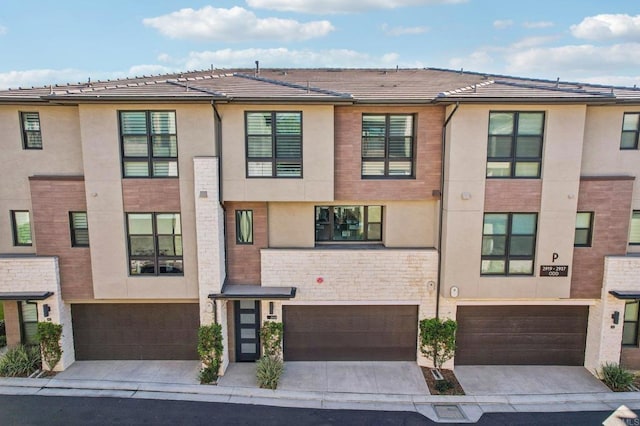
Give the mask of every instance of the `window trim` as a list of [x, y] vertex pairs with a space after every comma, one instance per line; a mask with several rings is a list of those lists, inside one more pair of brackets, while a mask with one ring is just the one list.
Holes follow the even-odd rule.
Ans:
[[[399, 179], [416, 179], [416, 165], [417, 133], [417, 113], [362, 113], [361, 118], [361, 134], [360, 138], [361, 152], [360, 174], [362, 179], [378, 179], [383, 180], [388, 179], [392, 180]], [[408, 175], [389, 175], [389, 163], [394, 161], [390, 159], [389, 152], [390, 134], [390, 120], [391, 116], [408, 116], [412, 117], [411, 150], [411, 156], [410, 160], [411, 168], [411, 173]], [[384, 157], [364, 157], [364, 143], [363, 129], [365, 116], [385, 116], [385, 122], [384, 149], [385, 153]], [[371, 161], [384, 162], [384, 175], [363, 175], [363, 165], [366, 161]]]
[[[640, 210], [632, 210], [632, 212], [629, 225], [629, 245], [635, 246], [639, 246], [640, 244], [640, 240], [636, 241], [631, 241], [631, 234], [632, 226], [634, 222], [634, 220], [638, 222], [638, 227], [640, 227]], [[634, 216], [638, 216], [635, 219]]]
[[[537, 239], [539, 212], [492, 212], [483, 212], [483, 225], [481, 245], [481, 260], [480, 275], [483, 277], [501, 277], [505, 276], [512, 277], [528, 277], [535, 276], [536, 272], [536, 259]], [[492, 255], [482, 255], [482, 245], [485, 236], [498, 235], [496, 234], [484, 234], [485, 216], [489, 214], [496, 214], [507, 215], [507, 225], [505, 237], [505, 252], [504, 256]], [[530, 215], [535, 215], [535, 228], [533, 234], [515, 234], [521, 236], [533, 236], [533, 251], [531, 256], [515, 255], [510, 254], [510, 247], [512, 232], [513, 215]], [[528, 274], [518, 273], [509, 273], [509, 260], [532, 260], [532, 272]], [[505, 260], [505, 268], [504, 273], [482, 273], [482, 260]]]
[[[634, 328], [634, 339], [633, 343], [625, 343], [621, 340], [621, 345], [624, 347], [637, 347], [639, 343], [639, 338], [640, 332], [639, 334], [640, 318], [640, 301], [636, 300], [632, 300], [634, 301], [629, 301], [625, 303], [625, 308], [622, 314], [623, 316], [623, 331], [621, 339], [622, 339], [624, 339], [624, 327], [627, 323], [631, 324], [635, 324]], [[639, 304], [638, 309], [638, 315], [636, 316], [635, 321], [626, 321], [626, 307], [631, 304]]]
[[[180, 175], [179, 166], [178, 125], [178, 120], [176, 110], [154, 109], [152, 110], [118, 110], [118, 132], [120, 141], [121, 163], [121, 174], [123, 179], [178, 179]], [[153, 157], [153, 138], [154, 134], [151, 133], [151, 112], [169, 112], [173, 113], [175, 123], [176, 131], [175, 135], [176, 139], [176, 157]], [[129, 157], [125, 156], [124, 147], [124, 141], [125, 135], [122, 131], [122, 113], [144, 112], [146, 117], [146, 131], [145, 136], [147, 140], [147, 157]], [[176, 167], [176, 176], [157, 176], [153, 175], [153, 165], [155, 161], [166, 161], [169, 159], [175, 159]], [[147, 166], [148, 176], [127, 176], [125, 173], [125, 161], [130, 161], [142, 163], [147, 162]], [[173, 136], [175, 134], [169, 133], [165, 135]]]
[[[235, 212], [235, 218], [236, 240], [236, 245], [254, 245], [254, 226], [253, 209], [236, 209]], [[251, 228], [250, 237], [251, 237], [249, 241], [241, 241], [240, 237], [241, 233], [240, 226], [239, 213], [249, 213], [250, 219], [250, 224]]]
[[[620, 150], [638, 150], [640, 142], [639, 143], [640, 137], [640, 112], [623, 112], [623, 116], [620, 142], [619, 146]], [[634, 130], [624, 130], [624, 118], [628, 115], [638, 115], [638, 127]], [[633, 147], [622, 147], [622, 135], [625, 133], [635, 133], [635, 139]]]
[[[182, 216], [180, 212], [125, 212], [125, 221], [127, 242], [128, 258], [127, 270], [130, 277], [148, 277], [179, 276], [184, 276], [184, 243], [182, 239], [183, 234], [158, 234], [157, 225], [157, 215], [168, 214], [180, 215], [180, 228], [182, 233]], [[132, 256], [131, 243], [131, 236], [129, 228], [129, 214], [150, 214], [152, 223], [152, 234], [133, 234], [133, 236], [147, 236], [151, 235], [153, 237], [154, 251], [154, 256]], [[158, 236], [177, 236], [181, 236], [183, 256], [159, 256]], [[154, 273], [149, 273], [131, 274], [131, 260], [149, 260], [153, 262], [154, 268]], [[182, 260], [183, 270], [179, 273], [170, 272], [160, 273], [159, 266], [160, 260]]]
[[[29, 210], [11, 210], [10, 212], [11, 218], [11, 222], [13, 238], [13, 245], [17, 247], [26, 247], [33, 246], [33, 231], [32, 224], [31, 215]], [[18, 237], [18, 232], [16, 218], [16, 213], [27, 213], [29, 220], [30, 243], [20, 243]]]
[[76, 232], [79, 230], [87, 230], [87, 240], [88, 238], [88, 222], [86, 228], [75, 228], [74, 215], [79, 214], [84, 214], [87, 221], [88, 221], [88, 217], [86, 211], [70, 211], [69, 214], [70, 241], [72, 247], [89, 247], [91, 243], [87, 242], [86, 244], [82, 243], [78, 243], [76, 237]]
[[[321, 245], [332, 244], [378, 244], [384, 241], [384, 205], [353, 205], [314, 205], [314, 242]], [[333, 239], [335, 225], [334, 224], [333, 209], [337, 207], [359, 207], [363, 208], [363, 220], [362, 220], [365, 238], [361, 240], [337, 240]], [[328, 208], [330, 211], [328, 226], [331, 231], [330, 239], [317, 239], [317, 221], [315, 218], [316, 212], [318, 208]], [[380, 224], [380, 239], [368, 239], [368, 230], [369, 224]], [[380, 207], [380, 222], [369, 222], [368, 218], [369, 212], [369, 207]]]
[[[245, 143], [245, 176], [249, 179], [302, 179], [304, 176], [304, 150], [304, 133], [303, 110], [244, 110], [244, 117]], [[276, 164], [278, 160], [277, 153], [277, 137], [276, 115], [281, 113], [299, 114], [300, 118], [300, 156], [299, 160], [300, 166], [300, 176], [277, 176]], [[272, 119], [271, 138], [271, 147], [272, 157], [249, 157], [249, 147], [248, 114], [253, 114], [256, 113], [270, 114]], [[249, 165], [250, 161], [269, 162], [272, 164], [272, 171], [271, 176], [251, 176], [249, 173]], [[293, 159], [287, 159], [288, 162]]]
[[[544, 153], [544, 148], [547, 112], [543, 110], [490, 110], [488, 118], [487, 141], [487, 147], [486, 168], [485, 175], [486, 179], [541, 179], [542, 165]], [[543, 115], [542, 128], [539, 157], [516, 157], [519, 117], [520, 113], [540, 113]], [[489, 157], [489, 141], [492, 136], [508, 136], [506, 135], [497, 135], [489, 133], [491, 122], [491, 114], [514, 114], [514, 126], [511, 135], [511, 157]], [[516, 165], [518, 162], [518, 158], [521, 158], [520, 162], [536, 162], [539, 164], [537, 176], [515, 176]], [[488, 166], [490, 162], [510, 162], [510, 176], [488, 176]], [[525, 136], [534, 136], [532, 135], [522, 135]]]
[[[43, 150], [42, 135], [42, 126], [40, 118], [40, 115], [38, 111], [19, 111], [20, 118], [20, 122], [23, 150]], [[26, 114], [37, 114], [39, 130], [26, 130], [25, 125], [24, 119]], [[28, 133], [39, 133], [41, 142], [40, 146], [33, 146], [29, 145], [28, 140], [29, 142]]]
[[579, 228], [576, 223], [575, 231], [582, 230], [586, 229], [588, 231], [587, 238], [587, 242], [584, 244], [580, 244], [575, 242], [575, 233], [574, 236], [574, 247], [592, 247], [593, 234], [593, 230], [595, 215], [593, 211], [576, 211], [576, 218], [577, 220], [577, 215], [582, 213], [584, 214], [588, 213], [590, 215], [589, 220], [589, 228]]

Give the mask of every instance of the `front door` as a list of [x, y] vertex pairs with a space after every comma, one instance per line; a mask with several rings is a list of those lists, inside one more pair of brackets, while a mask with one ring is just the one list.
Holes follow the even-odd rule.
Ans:
[[236, 361], [240, 362], [247, 361], [256, 361], [260, 356], [260, 344], [259, 340], [260, 318], [260, 314], [259, 301], [250, 300], [235, 301], [235, 322], [236, 330], [235, 334], [236, 340]]

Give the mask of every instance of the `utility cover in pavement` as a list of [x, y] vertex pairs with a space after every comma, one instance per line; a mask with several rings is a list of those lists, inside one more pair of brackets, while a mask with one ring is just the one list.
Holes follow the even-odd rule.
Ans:
[[456, 420], [465, 420], [466, 418], [460, 409], [457, 405], [433, 405], [434, 410], [439, 419]]

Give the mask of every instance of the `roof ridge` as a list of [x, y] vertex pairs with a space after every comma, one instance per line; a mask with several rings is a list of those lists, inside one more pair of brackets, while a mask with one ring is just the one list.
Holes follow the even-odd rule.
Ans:
[[609, 93], [597, 91], [593, 91], [585, 90], [583, 86], [575, 88], [564, 87], [522, 83], [509, 81], [497, 80], [495, 84], [501, 84], [514, 87], [521, 87], [526, 88], [546, 90], [563, 92], [568, 93], [572, 93], [589, 94], [610, 97], [615, 97], [615, 94], [612, 92]]
[[[195, 90], [208, 94], [216, 96], [225, 97], [229, 97], [226, 93], [213, 90], [210, 90], [202, 88], [195, 86], [190, 86], [187, 84], [182, 84], [183, 82], [182, 81], [174, 80], [166, 80], [166, 83], [182, 87], [185, 87], [186, 90], [192, 89]], [[187, 81], [191, 81], [193, 80], [189, 80]]]
[[494, 80], [487, 80], [489, 81], [478, 83], [474, 83], [473, 85], [467, 86], [460, 88], [442, 92], [438, 93], [437, 97], [445, 97], [450, 95], [468, 91], [469, 90], [473, 90], [475, 91], [478, 87], [482, 87], [490, 85], [496, 83]]
[[346, 98], [353, 98], [353, 94], [339, 92], [326, 89], [322, 89], [317, 87], [313, 87], [309, 85], [305, 86], [299, 84], [287, 82], [281, 80], [271, 79], [237, 72], [233, 74], [234, 76], [248, 79], [256, 81], [260, 81], [281, 86], [303, 90], [312, 91], [316, 93], [324, 94], [329, 95]]

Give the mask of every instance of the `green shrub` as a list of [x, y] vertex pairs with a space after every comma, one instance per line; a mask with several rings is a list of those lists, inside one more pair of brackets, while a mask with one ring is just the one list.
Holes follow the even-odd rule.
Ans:
[[220, 366], [222, 362], [223, 343], [222, 328], [220, 324], [215, 324], [200, 326], [198, 333], [198, 345], [197, 350], [203, 365], [199, 376], [201, 383], [212, 383], [217, 380]]
[[265, 321], [260, 330], [260, 336], [263, 347], [263, 356], [282, 358], [282, 348], [283, 328], [283, 324], [279, 322]]
[[0, 304], [0, 320], [4, 320], [4, 305], [1, 301]]
[[445, 379], [446, 380], [437, 380], [435, 384], [435, 387], [438, 392], [442, 394], [443, 393], [451, 389], [453, 389], [453, 383]]
[[7, 343], [6, 340], [6, 336], [2, 335], [0, 335], [0, 348], [4, 347], [4, 345], [5, 347]]
[[[0, 336], [5, 336], [6, 334], [6, 330], [5, 321], [1, 319], [0, 320]], [[1, 307], [1, 303], [0, 305]]]
[[629, 386], [632, 384], [634, 377], [632, 373], [623, 367], [616, 363], [605, 363], [601, 368], [599, 375], [601, 379], [608, 387], [617, 392], [627, 391]]
[[281, 375], [284, 369], [284, 363], [279, 357], [271, 356], [264, 356], [258, 360], [256, 367], [257, 380], [260, 388], [272, 389], [276, 389]]
[[60, 360], [63, 352], [60, 343], [63, 328], [62, 325], [50, 322], [37, 322], [37, 334], [45, 364], [47, 365], [49, 371], [53, 370]]
[[28, 376], [39, 369], [41, 367], [40, 346], [26, 346], [20, 345], [8, 350], [2, 358], [0, 358], [0, 376], [19, 377], [24, 377]]

